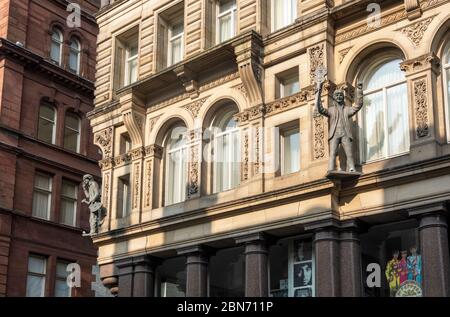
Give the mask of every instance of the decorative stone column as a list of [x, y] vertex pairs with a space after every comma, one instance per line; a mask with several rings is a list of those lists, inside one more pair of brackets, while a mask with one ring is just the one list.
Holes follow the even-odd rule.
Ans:
[[448, 226], [446, 216], [447, 210], [445, 204], [436, 204], [413, 209], [408, 213], [412, 216], [418, 216], [420, 220], [419, 227], [420, 251], [422, 255], [422, 272], [423, 270], [422, 287], [424, 296], [429, 297], [445, 297], [450, 296], [449, 273], [450, 275], [449, 256], [448, 233]]
[[316, 229], [314, 236], [315, 261], [316, 263], [316, 295], [319, 297], [336, 297], [340, 296], [340, 261], [339, 238], [339, 234], [335, 227], [325, 227]]
[[194, 246], [179, 250], [177, 254], [186, 256], [186, 297], [208, 297], [208, 273], [209, 257], [209, 253], [204, 247], [200, 246]]
[[269, 278], [268, 265], [268, 259], [267, 236], [262, 233], [258, 233], [242, 237], [235, 239], [237, 244], [245, 243], [245, 297], [268, 297], [269, 293], [269, 287], [268, 282]]
[[119, 287], [118, 296], [121, 297], [133, 297], [133, 258], [126, 258], [115, 263], [118, 269], [118, 289]]
[[344, 229], [340, 234], [340, 276], [341, 292], [340, 296], [345, 297], [358, 297], [362, 296], [362, 282], [361, 259], [360, 241], [358, 235], [358, 228], [353, 221], [349, 227]]

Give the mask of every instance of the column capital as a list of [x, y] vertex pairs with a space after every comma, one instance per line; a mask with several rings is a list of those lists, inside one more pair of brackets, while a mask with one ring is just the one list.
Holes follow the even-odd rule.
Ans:
[[177, 255], [186, 255], [184, 256], [195, 255], [210, 256], [215, 253], [215, 249], [212, 248], [207, 246], [201, 245], [193, 245], [195, 246], [190, 246], [178, 249], [177, 250]]
[[248, 234], [241, 236], [235, 238], [235, 243], [238, 244], [245, 244], [258, 242], [259, 243], [271, 244], [276, 239], [272, 236], [263, 232], [258, 232], [254, 233]]
[[445, 202], [439, 202], [437, 203], [424, 205], [407, 209], [407, 210], [409, 217], [417, 217], [421, 218], [427, 215], [436, 215], [436, 214], [445, 216], [447, 214], [448, 210]]

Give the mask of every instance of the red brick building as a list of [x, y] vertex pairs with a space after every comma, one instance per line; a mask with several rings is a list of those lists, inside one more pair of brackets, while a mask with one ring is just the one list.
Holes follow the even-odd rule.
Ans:
[[[100, 174], [97, 162], [100, 156], [98, 148], [92, 143], [93, 137], [86, 115], [93, 107], [97, 27], [93, 14], [98, 10], [100, 0], [76, 0], [81, 9], [81, 27], [75, 27], [66, 21], [72, 12], [67, 11], [69, 3], [64, 0], [1, 0], [0, 5], [0, 264], [0, 296], [91, 296], [92, 267], [96, 262], [97, 251], [90, 239], [82, 237], [82, 230], [89, 229], [89, 211], [81, 201], [84, 197], [80, 184], [83, 175], [89, 173], [98, 178]], [[70, 292], [65, 281], [67, 263], [77, 262], [81, 267], [81, 287]]]

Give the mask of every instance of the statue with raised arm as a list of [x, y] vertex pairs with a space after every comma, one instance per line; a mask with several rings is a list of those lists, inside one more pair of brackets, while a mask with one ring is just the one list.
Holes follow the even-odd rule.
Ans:
[[335, 90], [333, 94], [333, 105], [327, 109], [322, 106], [321, 97], [321, 93], [327, 72], [324, 67], [319, 67], [316, 73], [316, 78], [317, 90], [315, 102], [315, 108], [318, 113], [329, 118], [329, 147], [330, 153], [329, 157], [328, 174], [335, 173], [347, 173], [344, 171], [336, 172], [336, 158], [338, 153], [339, 145], [342, 145], [346, 156], [347, 166], [348, 172], [357, 174], [353, 154], [353, 138], [350, 118], [360, 111], [363, 105], [363, 95], [362, 90], [363, 84], [359, 82], [357, 84], [356, 103], [354, 106], [346, 106], [344, 92], [339, 89]]
[[103, 223], [104, 219], [106, 215], [106, 211], [101, 202], [101, 195], [98, 183], [94, 179], [92, 175], [87, 174], [83, 176], [83, 181], [82, 185], [86, 198], [82, 200], [82, 203], [86, 203], [89, 207], [90, 212], [90, 216], [89, 220], [90, 224], [90, 233], [83, 232], [83, 236], [90, 236], [94, 234], [98, 233], [98, 229]]

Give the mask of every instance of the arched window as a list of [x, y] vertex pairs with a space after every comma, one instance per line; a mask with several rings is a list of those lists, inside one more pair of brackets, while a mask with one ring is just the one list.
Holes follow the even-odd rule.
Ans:
[[55, 137], [56, 119], [56, 112], [55, 108], [49, 105], [44, 104], [40, 106], [39, 112], [38, 133], [38, 139], [48, 143], [54, 144], [56, 139]]
[[223, 110], [218, 113], [215, 120], [213, 120], [214, 144], [213, 142], [214, 160], [214, 173], [213, 171], [214, 179], [213, 185], [214, 187], [214, 192], [220, 192], [229, 190], [239, 185], [240, 177], [240, 138], [239, 129], [237, 123], [233, 117], [237, 112], [236, 107], [232, 104], [227, 104], [223, 106]]
[[362, 121], [361, 149], [363, 154], [363, 161], [371, 161], [394, 156], [409, 151], [409, 132], [408, 107], [407, 86], [405, 76], [401, 70], [399, 64], [403, 61], [396, 57], [392, 57], [379, 60], [377, 60], [368, 67], [362, 77], [364, 85], [364, 107], [360, 114]]
[[442, 57], [443, 65], [443, 71], [444, 77], [443, 75], [444, 83], [444, 95], [447, 112], [447, 138], [450, 143], [450, 40], [446, 45], [444, 50], [443, 59]]
[[58, 28], [54, 27], [52, 31], [51, 46], [51, 50], [50, 54], [51, 60], [59, 65], [61, 65], [62, 55], [62, 51], [63, 37], [62, 33]]
[[79, 152], [80, 143], [80, 139], [81, 123], [79, 117], [75, 114], [68, 112], [65, 117], [64, 143], [64, 148], [75, 152]]
[[165, 178], [166, 176], [165, 187], [165, 205], [175, 204], [186, 200], [187, 184], [188, 158], [187, 131], [185, 126], [180, 124], [173, 127], [169, 132], [166, 137], [165, 143], [166, 151]]
[[75, 38], [72, 38], [69, 45], [70, 49], [69, 58], [69, 70], [75, 74], [79, 74], [80, 72], [80, 65], [81, 49], [81, 45], [79, 41]]

